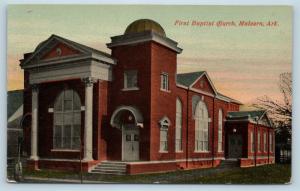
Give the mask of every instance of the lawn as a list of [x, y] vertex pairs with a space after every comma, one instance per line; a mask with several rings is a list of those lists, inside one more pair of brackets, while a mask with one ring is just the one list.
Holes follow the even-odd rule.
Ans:
[[[239, 168], [229, 169], [203, 169], [179, 171], [164, 173], [149, 174], [137, 175], [125, 175], [121, 176], [115, 175], [105, 175], [83, 173], [83, 183], [85, 179], [86, 180], [98, 181], [116, 183], [158, 183], [185, 184], [183, 183], [192, 184], [270, 184], [268, 183], [277, 184], [282, 184], [290, 182], [291, 172], [291, 166], [284, 164], [277, 164], [273, 165], [268, 165], [243, 169]], [[38, 171], [25, 171], [24, 173], [25, 177], [39, 177], [46, 178], [69, 179], [75, 179], [80, 180], [80, 173], [65, 172], [59, 171], [42, 170]]]

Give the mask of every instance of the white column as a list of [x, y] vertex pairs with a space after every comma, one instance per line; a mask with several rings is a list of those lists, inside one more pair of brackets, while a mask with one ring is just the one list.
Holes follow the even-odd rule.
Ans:
[[84, 78], [83, 81], [85, 84], [85, 117], [84, 136], [84, 155], [83, 160], [85, 161], [89, 161], [93, 160], [92, 154], [93, 148], [93, 116], [93, 83], [95, 83], [95, 80], [92, 78]]
[[31, 154], [30, 159], [33, 160], [38, 160], [38, 153], [37, 155], [38, 147], [38, 87], [36, 84], [32, 86], [32, 114], [31, 131]]

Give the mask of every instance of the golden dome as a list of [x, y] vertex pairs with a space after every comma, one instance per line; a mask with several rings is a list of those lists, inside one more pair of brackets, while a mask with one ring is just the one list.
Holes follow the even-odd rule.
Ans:
[[140, 19], [131, 23], [126, 29], [124, 34], [126, 35], [127, 34], [137, 33], [140, 32], [151, 31], [155, 32], [162, 36], [166, 36], [164, 29], [161, 26], [161, 25], [154, 21], [149, 19]]

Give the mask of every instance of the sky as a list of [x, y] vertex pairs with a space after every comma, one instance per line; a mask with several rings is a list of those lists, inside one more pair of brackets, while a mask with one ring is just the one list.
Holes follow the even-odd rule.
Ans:
[[[7, 13], [7, 62], [8, 66], [7, 84], [8, 90], [23, 89], [23, 73], [18, 64], [24, 53], [33, 52], [38, 43], [48, 38], [52, 33], [100, 50], [111, 53], [105, 44], [110, 42], [110, 37], [123, 34], [127, 26], [136, 19], [147, 18], [157, 21], [164, 29], [168, 37], [178, 42], [178, 46], [184, 50], [178, 56], [178, 73], [201, 71], [207, 71], [217, 90], [223, 94], [236, 99], [246, 104], [254, 102], [259, 97], [266, 95], [274, 99], [282, 99], [278, 88], [279, 74], [285, 72], [291, 72], [292, 66], [292, 8], [287, 6], [195, 6], [129, 5], [118, 6], [114, 5], [9, 5]], [[269, 21], [276, 21], [276, 26], [238, 26], [240, 21], [262, 22], [265, 24]], [[205, 22], [214, 22], [214, 26], [192, 26], [192, 21]], [[237, 26], [230, 26], [216, 27], [217, 21], [228, 22], [234, 22]], [[175, 25], [176, 21], [188, 21], [190, 25]]]

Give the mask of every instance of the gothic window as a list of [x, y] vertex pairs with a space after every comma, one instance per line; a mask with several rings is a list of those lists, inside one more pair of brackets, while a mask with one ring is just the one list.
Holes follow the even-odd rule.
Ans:
[[223, 150], [222, 147], [223, 135], [222, 137], [223, 129], [223, 113], [221, 109], [219, 109], [218, 120], [218, 151], [221, 152]]
[[208, 151], [209, 149], [209, 134], [208, 127], [209, 129], [208, 120], [208, 111], [206, 106], [204, 102], [203, 101], [199, 101], [196, 107], [195, 114], [195, 151]]
[[175, 148], [177, 152], [180, 151], [182, 151], [182, 104], [181, 102], [177, 97], [176, 102], [176, 130], [175, 135], [176, 133], [175, 138]]
[[78, 150], [80, 147], [80, 141], [81, 119], [81, 104], [79, 96], [76, 92], [70, 89], [64, 89], [59, 95], [56, 99], [54, 106], [53, 139], [53, 149], [65, 149]]

